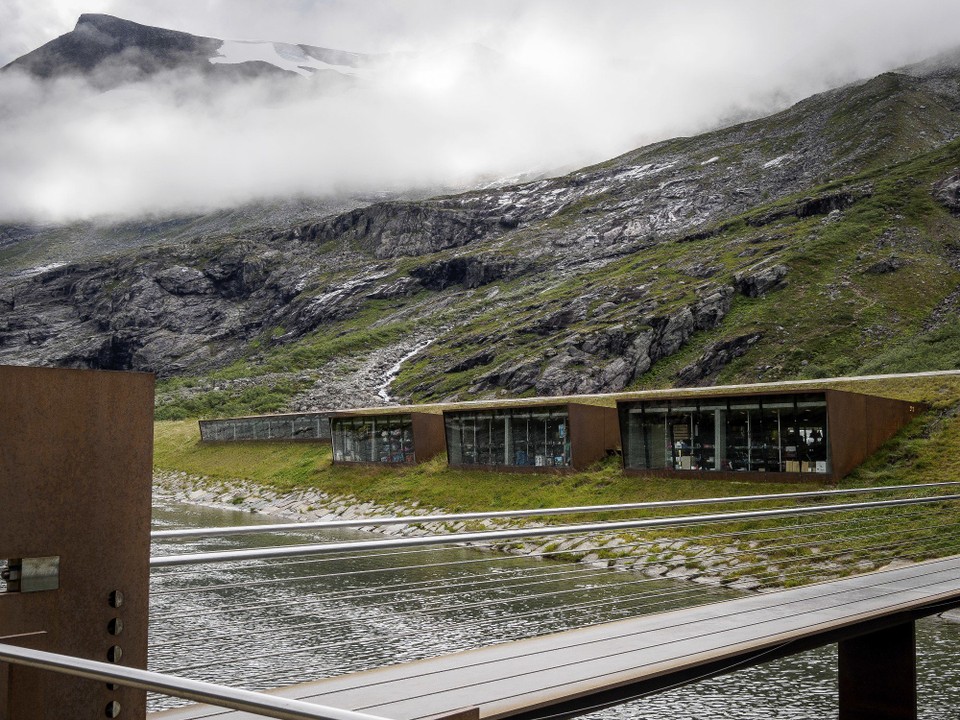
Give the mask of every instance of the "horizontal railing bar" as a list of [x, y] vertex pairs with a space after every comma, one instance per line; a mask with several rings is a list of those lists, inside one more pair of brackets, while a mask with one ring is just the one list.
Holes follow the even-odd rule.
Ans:
[[463, 543], [596, 532], [607, 532], [630, 529], [635, 530], [745, 520], [753, 520], [831, 512], [871, 509], [960, 500], [959, 494], [832, 505], [824, 505], [703, 515], [681, 516], [599, 523], [520, 528], [516, 529], [348, 542], [340, 542], [212, 552], [150, 557], [150, 567], [166, 567], [183, 565], [303, 556], [390, 548]]
[[[462, 578], [424, 580], [413, 583], [359, 588], [355, 587], [330, 592], [309, 594], [309, 599], [284, 602], [284, 608], [301, 607], [355, 599], [390, 596], [396, 598], [426, 585], [431, 589], [430, 601], [443, 598], [442, 603], [450, 609], [457, 604], [445, 598], [470, 594], [477, 586], [495, 583], [502, 589], [512, 589], [556, 582], [558, 577], [581, 579], [608, 576], [610, 568], [586, 567], [576, 562], [566, 564], [566, 569], [538, 568], [533, 572], [527, 569], [528, 576], [521, 576], [519, 572], [507, 577], [501, 574], [473, 576], [469, 581]], [[762, 546], [758, 548], [744, 548], [735, 552], [719, 552], [715, 555], [725, 559], [758, 552], [768, 553], [789, 548], [802, 548], [814, 545], [829, 545], [836, 540], [825, 540], [823, 535], [814, 535], [813, 539], [797, 538], [797, 542], [784, 545]], [[190, 618], [239, 612], [273, 606], [276, 600], [261, 601], [228, 605], [218, 603], [215, 609], [191, 613]], [[886, 525], [883, 532], [842, 538], [860, 540], [883, 537], [898, 533], [899, 538], [907, 537], [900, 528], [891, 529]], [[850, 552], [849, 546], [819, 554], [815, 558], [818, 562]], [[811, 557], [769, 560], [772, 564], [785, 565], [794, 562], [810, 562]], [[182, 612], [174, 610], [167, 613], [153, 614], [151, 619], [160, 620], [180, 617]], [[929, 534], [945, 527], [955, 527], [955, 522], [948, 525], [922, 525], [921, 531]], [[594, 550], [579, 550], [571, 548], [560, 552], [584, 555]], [[656, 541], [616, 546], [616, 550], [651, 543]], [[631, 559], [640, 559], [641, 551], [637, 555], [622, 556]], [[658, 561], [644, 563], [644, 567], [662, 562]], [[436, 593], [447, 588], [453, 589], [448, 593]], [[399, 597], [399, 601], [409, 601], [409, 597]], [[421, 605], [420, 610], [427, 606]]]
[[0, 644], [0, 661], [45, 670], [49, 670], [96, 681], [109, 682], [149, 691], [284, 720], [387, 720], [382, 717], [305, 702], [298, 700], [218, 685], [135, 668], [115, 665], [66, 655]]
[[272, 524], [162, 530], [152, 532], [150, 537], [154, 540], [279, 532], [292, 532], [314, 529], [354, 528], [375, 525], [408, 525], [429, 522], [452, 522], [470, 520], [547, 516], [686, 507], [714, 504], [822, 497], [945, 487], [960, 485], [960, 481], [949, 482], [797, 492], [643, 502], [585, 506], [427, 515], [396, 516]]

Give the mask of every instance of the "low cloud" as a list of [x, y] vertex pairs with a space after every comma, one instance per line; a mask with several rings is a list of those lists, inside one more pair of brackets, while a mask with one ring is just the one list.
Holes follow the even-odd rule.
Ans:
[[[349, 3], [322, 3], [328, 28], [338, 28], [345, 39], [304, 37], [310, 4], [284, 3], [276, 16], [298, 19], [298, 31], [273, 25], [262, 39], [307, 42], [350, 50], [410, 51], [385, 56], [382, 64], [346, 82], [251, 80], [215, 84], [170, 73], [103, 92], [80, 80], [37, 81], [13, 72], [0, 77], [0, 219], [51, 221], [202, 210], [267, 198], [462, 186], [522, 174], [572, 169], [663, 138], [705, 131], [724, 121], [771, 112], [813, 93], [919, 59], [960, 43], [960, 9], [933, 2], [912, 3], [910, 13], [894, 2], [811, 2], [795, 6], [738, 0], [730, 2], [646, 3], [598, 2], [587, 12], [581, 3], [457, 3], [372, 3], [383, 8], [378, 24], [368, 27], [368, 48], [349, 43], [364, 29], [350, 15]], [[153, 21], [157, 24], [228, 37], [257, 37], [241, 23], [256, 16], [251, 2], [194, 4], [215, 13], [180, 23]], [[214, 28], [216, 13], [232, 9], [230, 34]], [[132, 19], [150, 22], [147, 3], [130, 3], [143, 14]]]

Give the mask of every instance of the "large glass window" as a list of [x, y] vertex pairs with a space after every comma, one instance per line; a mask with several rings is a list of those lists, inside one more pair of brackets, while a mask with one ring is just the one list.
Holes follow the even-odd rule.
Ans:
[[524, 409], [506, 409], [445, 413], [445, 424], [449, 462], [453, 465], [500, 465], [546, 467], [565, 467], [570, 465], [571, 457], [568, 414], [566, 406]]
[[329, 418], [324, 414], [314, 413], [239, 418], [234, 418], [200, 421], [201, 436], [204, 441], [302, 440], [323, 440], [330, 437]]
[[619, 405], [626, 467], [635, 469], [714, 470], [768, 472], [829, 472], [826, 401], [823, 394], [795, 394], [789, 395], [625, 403]]
[[338, 462], [410, 463], [415, 461], [413, 442], [412, 419], [410, 415], [397, 415], [395, 416], [358, 416], [346, 418], [332, 418], [331, 423], [331, 430], [334, 458]]

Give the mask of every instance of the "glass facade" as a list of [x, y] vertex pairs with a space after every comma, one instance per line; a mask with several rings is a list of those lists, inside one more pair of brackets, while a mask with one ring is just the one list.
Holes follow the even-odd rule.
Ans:
[[823, 394], [788, 394], [783, 395], [690, 399], [620, 403], [620, 414], [625, 466], [630, 469], [657, 469], [717, 471], [792, 472], [827, 473], [831, 471], [829, 457], [826, 400]]
[[448, 460], [451, 465], [471, 465], [553, 467], [569, 467], [571, 463], [571, 452], [568, 410], [566, 406], [514, 409], [494, 409], [471, 412], [449, 412], [444, 415]]
[[334, 462], [415, 463], [412, 422], [412, 416], [407, 415], [337, 417], [331, 418], [331, 431]]
[[303, 413], [305, 414], [252, 417], [200, 421], [201, 440], [205, 441], [220, 442], [262, 440], [330, 440], [330, 424], [328, 415], [317, 413]]

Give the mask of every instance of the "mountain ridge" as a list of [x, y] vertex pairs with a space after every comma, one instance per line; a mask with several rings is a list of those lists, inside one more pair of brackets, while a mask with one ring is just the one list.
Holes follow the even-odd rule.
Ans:
[[[265, 76], [286, 77], [326, 71], [344, 75], [372, 60], [372, 56], [301, 44], [262, 42], [231, 41], [142, 24], [107, 14], [80, 14], [74, 29], [1, 67], [0, 72], [18, 70], [44, 80], [67, 77], [81, 77], [103, 91], [126, 83], [146, 80], [162, 72], [190, 72], [218, 80], [233, 80]], [[270, 51], [261, 58], [231, 58], [222, 52], [230, 43], [269, 46]]]
[[[188, 223], [178, 241], [0, 279], [0, 362], [153, 370], [161, 373], [160, 416], [379, 404], [375, 389], [390, 366], [419, 347], [392, 384], [394, 394], [412, 400], [612, 391], [638, 387], [839, 375], [871, 368], [871, 363], [956, 364], [960, 359], [960, 327], [956, 324], [960, 259], [960, 73], [947, 62], [930, 62], [815, 95], [771, 116], [694, 136], [666, 140], [559, 177], [431, 198], [373, 201], [360, 207], [327, 208], [288, 225], [209, 223], [209, 232], [191, 237]], [[22, 230], [11, 229], [8, 249], [0, 248], [0, 263], [14, 254]]]

